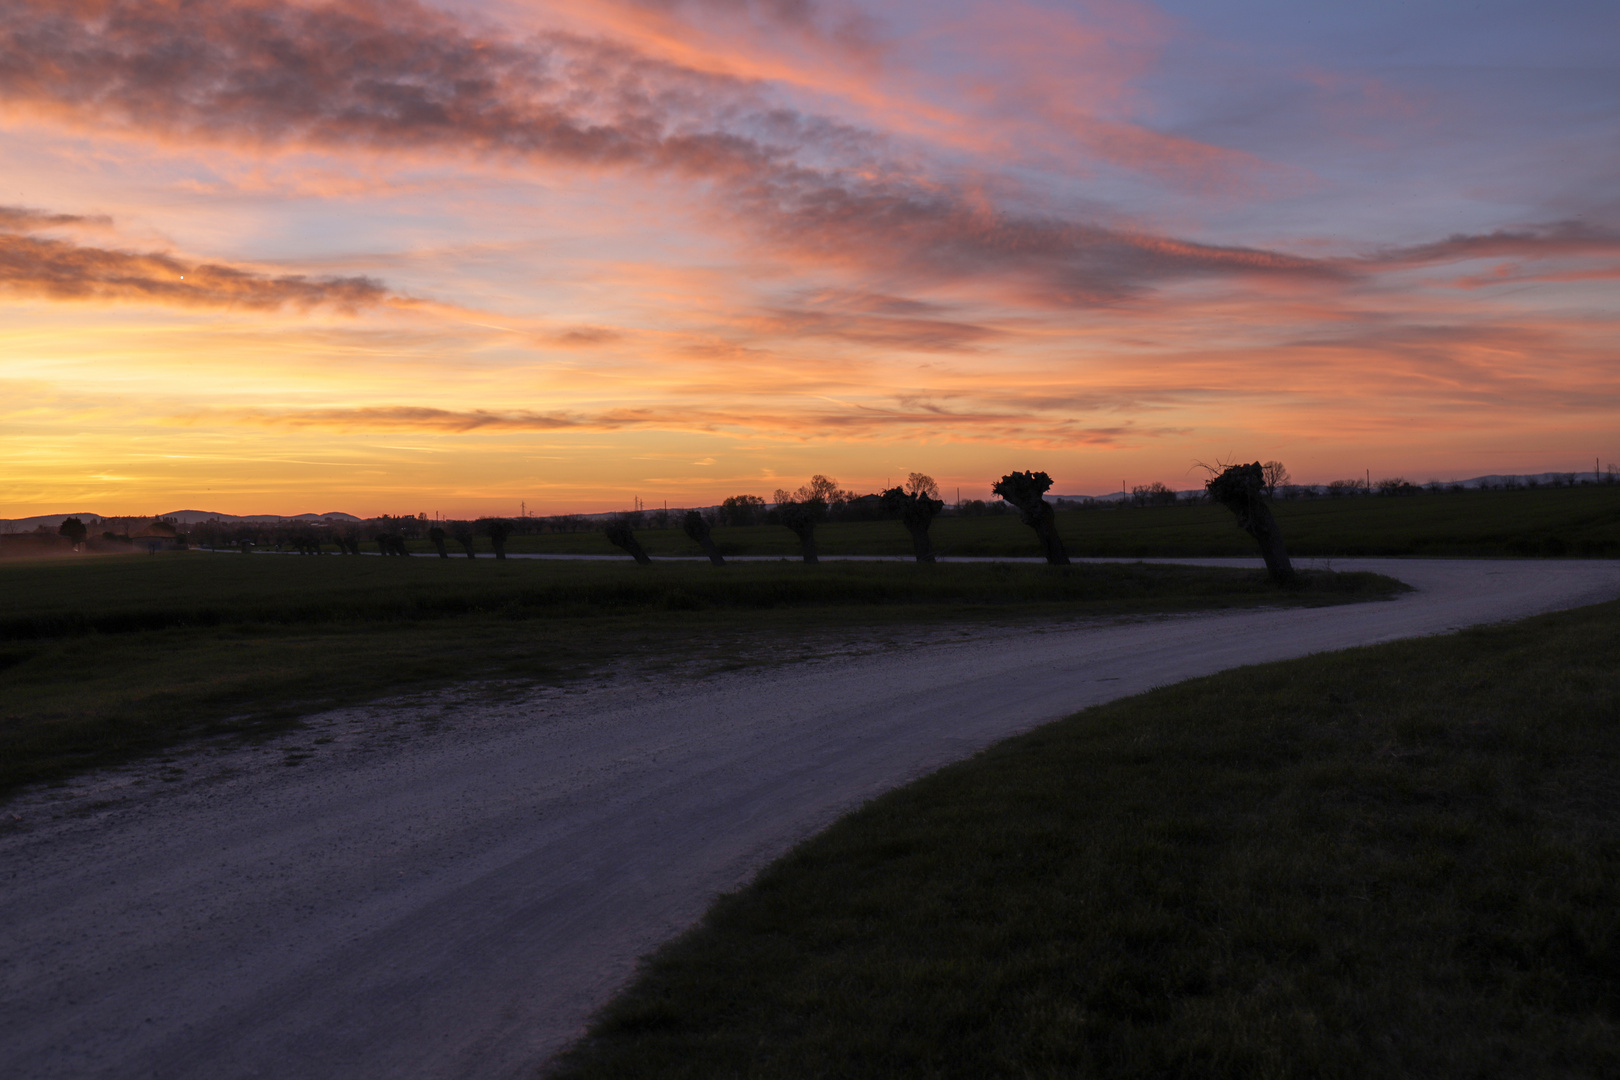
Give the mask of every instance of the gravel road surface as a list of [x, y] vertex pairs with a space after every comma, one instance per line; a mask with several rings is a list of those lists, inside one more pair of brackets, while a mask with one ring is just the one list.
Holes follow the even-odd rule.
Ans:
[[324, 714], [306, 730], [259, 748], [221, 747], [168, 764], [149, 763], [22, 795], [0, 808], [0, 1075], [9, 1078], [496, 1078], [532, 1074], [633, 971], [636, 958], [695, 921], [715, 895], [743, 884], [763, 864], [865, 800], [1014, 733], [1092, 704], [1226, 668], [1508, 619], [1620, 596], [1620, 562], [1334, 560], [1335, 569], [1372, 569], [1404, 579], [1419, 590], [1394, 601], [1321, 609], [1245, 611], [1034, 631], [1004, 629], [846, 659], [661, 683], [630, 681], [588, 692], [549, 691], [501, 705], [470, 697]]

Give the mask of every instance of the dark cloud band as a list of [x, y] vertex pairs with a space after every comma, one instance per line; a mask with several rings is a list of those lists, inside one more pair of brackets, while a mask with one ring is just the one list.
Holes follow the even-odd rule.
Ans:
[[888, 156], [886, 137], [772, 104], [758, 85], [681, 68], [613, 44], [554, 33], [520, 41], [472, 28], [411, 0], [353, 0], [316, 4], [266, 0], [0, 0], [0, 101], [97, 126], [113, 125], [166, 137], [266, 146], [307, 145], [341, 151], [445, 151], [520, 158], [571, 167], [634, 169], [706, 182], [743, 235], [808, 259], [901, 273], [917, 281], [1001, 278], [1033, 302], [1057, 306], [1110, 301], [1167, 280], [1202, 275], [1344, 276], [1345, 268], [1273, 252], [1190, 243], [999, 208]]

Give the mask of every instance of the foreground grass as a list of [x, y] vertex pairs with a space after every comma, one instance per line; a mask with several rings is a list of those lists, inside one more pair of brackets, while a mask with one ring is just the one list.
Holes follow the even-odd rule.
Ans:
[[691, 663], [714, 667], [790, 658], [884, 628], [1005, 620], [1079, 618], [1271, 604], [1334, 603], [1390, 596], [1400, 585], [1373, 575], [1313, 575], [1298, 592], [1279, 592], [1256, 572], [1136, 565], [1049, 568], [1045, 566], [767, 563], [729, 567], [452, 560], [174, 554], [0, 562], [0, 791], [153, 752], [202, 734], [271, 732], [321, 708], [477, 680], [506, 686], [564, 682], [617, 666], [656, 670]]
[[1503, 626], [1233, 671], [1084, 711], [881, 798], [773, 864], [748, 889], [720, 900], [701, 926], [658, 954], [556, 1070], [558, 1077], [1155, 1077], [1620, 1076], [1620, 603]]
[[[1280, 500], [1272, 504], [1291, 554], [1304, 557], [1389, 556], [1620, 556], [1620, 486], [1598, 486], [1462, 492], [1392, 497]], [[1059, 511], [1057, 525], [1072, 555], [1081, 557], [1149, 557], [1258, 556], [1254, 542], [1236, 527], [1231, 513], [1215, 505]], [[1039, 557], [1040, 550], [1033, 533], [1012, 514], [973, 518], [942, 517], [930, 530], [935, 547], [945, 556]], [[897, 521], [822, 524], [816, 534], [821, 553], [829, 555], [910, 555], [911, 538]], [[713, 535], [724, 554], [798, 557], [798, 539], [784, 527], [717, 527]], [[579, 533], [514, 536], [507, 545], [512, 552], [621, 555], [597, 530]], [[679, 529], [646, 529], [636, 531], [643, 546], [655, 556], [700, 556], [702, 551]], [[432, 547], [423, 540], [412, 546], [425, 553]], [[478, 539], [479, 551], [489, 551], [487, 538]]]

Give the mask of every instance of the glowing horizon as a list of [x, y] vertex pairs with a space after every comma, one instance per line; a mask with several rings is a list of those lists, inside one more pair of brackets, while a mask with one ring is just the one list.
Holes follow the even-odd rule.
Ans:
[[0, 306], [1, 518], [80, 510], [115, 515], [190, 509], [251, 513], [558, 513], [714, 503], [827, 475], [864, 492], [918, 470], [972, 499], [1010, 469], [1045, 469], [1063, 493], [1101, 493], [1151, 481], [1194, 487], [1197, 461], [1281, 459], [1302, 483], [1397, 474], [1415, 482], [1496, 473], [1575, 472], [1620, 460], [1620, 205], [1612, 191], [1620, 145], [1620, 14], [1600, 4], [1486, 5], [1460, 29], [1446, 6], [1376, 5], [1308, 12], [1251, 2], [858, 4], [852, 0], [447, 0], [439, 5], [375, 0], [0, 0]]

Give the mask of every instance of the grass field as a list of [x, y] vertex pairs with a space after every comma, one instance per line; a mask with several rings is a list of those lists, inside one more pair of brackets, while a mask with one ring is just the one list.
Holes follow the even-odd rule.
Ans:
[[[1342, 499], [1281, 500], [1272, 504], [1291, 554], [1302, 556], [1620, 556], [1620, 486], [1586, 486]], [[1072, 556], [1135, 557], [1256, 556], [1255, 544], [1237, 528], [1229, 511], [1210, 505], [1060, 511], [1057, 524]], [[998, 516], [937, 519], [930, 535], [942, 556], [1040, 556], [1034, 534], [1012, 514]], [[822, 555], [910, 555], [911, 538], [898, 522], [823, 523], [815, 534]], [[714, 537], [724, 554], [798, 556], [798, 539], [784, 527], [716, 527]], [[510, 552], [623, 555], [598, 532], [513, 536], [507, 544]], [[647, 529], [636, 532], [643, 546], [654, 556], [701, 556], [702, 552], [679, 529]], [[411, 547], [426, 554], [432, 545], [420, 540]], [[479, 551], [489, 551], [487, 538], [479, 538]]]
[[1620, 653], [1620, 604], [1612, 603], [1512, 624], [1232, 671], [1083, 711], [880, 798], [792, 852], [713, 908], [700, 927], [661, 951], [555, 1072], [558, 1077], [1379, 1077], [1620, 1075]]
[[713, 568], [705, 564], [558, 563], [534, 561], [281, 557], [178, 553], [0, 562], [0, 793], [22, 783], [160, 750], [200, 733], [268, 731], [320, 708], [475, 680], [501, 685], [555, 683], [625, 666], [650, 671], [691, 664], [707, 668], [791, 658], [858, 635], [880, 635], [895, 627], [1029, 619], [1072, 619], [1267, 604], [1320, 604], [1386, 597], [1401, 586], [1373, 575], [1313, 575], [1299, 592], [1280, 592], [1256, 572], [1129, 564], [1064, 568], [1000, 564], [831, 563], [816, 567], [784, 561]]

